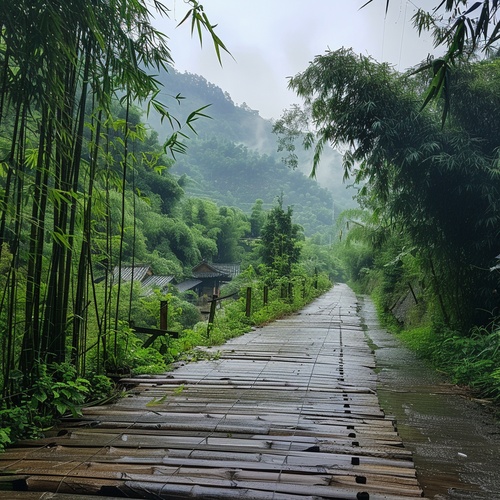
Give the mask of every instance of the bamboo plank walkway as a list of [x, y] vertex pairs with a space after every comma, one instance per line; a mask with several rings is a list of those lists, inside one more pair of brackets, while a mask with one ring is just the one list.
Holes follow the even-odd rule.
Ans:
[[377, 397], [373, 355], [366, 341], [356, 310], [356, 297], [346, 285], [339, 284], [297, 315], [281, 320], [231, 341], [221, 348], [213, 360], [191, 363], [161, 376], [133, 378], [126, 381], [137, 385], [129, 396], [110, 406], [86, 408], [82, 421], [61, 427], [40, 440], [22, 442], [0, 456], [0, 483], [21, 491], [0, 491], [0, 499], [64, 499], [115, 498], [168, 499], [197, 498], [224, 499], [322, 499], [392, 500], [421, 497], [410, 452], [405, 450], [391, 420], [382, 413]]

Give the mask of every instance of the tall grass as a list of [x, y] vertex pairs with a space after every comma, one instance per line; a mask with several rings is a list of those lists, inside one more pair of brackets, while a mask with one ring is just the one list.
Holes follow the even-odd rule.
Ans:
[[[213, 346], [220, 345], [230, 339], [249, 331], [254, 327], [262, 325], [283, 317], [298, 310], [329, 289], [332, 285], [327, 276], [322, 274], [312, 277], [298, 275], [286, 279], [287, 290], [289, 280], [292, 284], [293, 296], [281, 297], [282, 283], [278, 282], [269, 289], [268, 304], [263, 304], [263, 293], [265, 278], [250, 273], [238, 282], [239, 298], [225, 302], [217, 310], [213, 324], [209, 330], [206, 322], [200, 322], [191, 329], [185, 330], [181, 333], [180, 338], [171, 341], [169, 352], [172, 360], [183, 356], [192, 357], [189, 351], [199, 346]], [[246, 287], [252, 287], [252, 304], [250, 316], [246, 316]]]
[[500, 404], [500, 329], [491, 331], [481, 327], [475, 327], [468, 336], [449, 329], [427, 326], [403, 331], [398, 336], [421, 357], [429, 360], [440, 371], [445, 373], [450, 379], [454, 383], [469, 387], [477, 397], [490, 399], [497, 404]]

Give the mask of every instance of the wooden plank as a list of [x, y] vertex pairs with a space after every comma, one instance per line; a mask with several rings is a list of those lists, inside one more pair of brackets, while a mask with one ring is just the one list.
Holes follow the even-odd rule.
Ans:
[[[152, 453], [148, 450], [113, 450], [106, 452], [91, 454], [88, 449], [81, 449], [61, 450], [56, 454], [43, 454], [37, 453], [22, 457], [23, 461], [22, 466], [37, 467], [48, 467], [55, 463], [54, 467], [58, 467], [62, 463], [72, 464], [75, 469], [81, 464], [86, 466], [90, 463], [108, 464], [129, 470], [133, 465], [164, 467], [171, 466], [177, 471], [195, 467], [207, 469], [217, 467], [222, 468], [261, 471], [293, 471], [306, 474], [313, 474], [324, 473], [332, 475], [340, 474], [357, 475], [365, 475], [370, 474], [382, 477], [384, 480], [395, 481], [399, 478], [408, 478], [414, 482], [415, 476], [415, 469], [410, 465], [403, 467], [395, 467], [396, 459], [380, 460], [373, 457], [356, 457], [350, 456], [342, 457], [343, 461], [337, 460], [334, 466], [314, 462], [306, 464], [296, 460], [288, 462], [285, 455], [281, 455], [246, 453], [220, 453], [198, 452], [189, 454], [189, 450], [174, 450], [170, 453]], [[3, 471], [17, 476], [21, 466], [18, 462], [21, 457], [11, 456], [9, 460], [4, 460], [1, 465]], [[353, 458], [359, 459], [359, 463], [353, 466]]]
[[[174, 463], [170, 466], [153, 464], [149, 465], [128, 464], [125, 472], [122, 464], [94, 462], [86, 462], [78, 464], [72, 462], [58, 461], [48, 462], [40, 461], [26, 461], [16, 471], [16, 476], [26, 478], [30, 475], [38, 475], [68, 477], [78, 477], [116, 479], [126, 479], [153, 481], [164, 481], [166, 477], [173, 476], [186, 478], [199, 477], [248, 480], [270, 479], [285, 482], [298, 482], [316, 484], [322, 484], [333, 481], [352, 484], [356, 477], [364, 476], [370, 484], [383, 477], [385, 483], [415, 486], [413, 474], [388, 474], [383, 475], [369, 470], [360, 471], [344, 470], [332, 470], [327, 467], [309, 467], [278, 464], [270, 464], [266, 467], [222, 467], [219, 462], [207, 461], [202, 466], [188, 465], [180, 467]], [[156, 477], [148, 479], [148, 475]], [[313, 470], [317, 474], [310, 474]]]
[[[218, 480], [200, 480], [200, 484], [183, 483], [175, 476], [167, 481], [152, 482], [114, 479], [110, 480], [102, 479], [97, 482], [90, 478], [80, 478], [66, 477], [62, 479], [50, 476], [32, 476], [26, 482], [28, 488], [58, 490], [63, 493], [70, 493], [74, 491], [90, 491], [97, 494], [110, 493], [122, 493], [131, 498], [183, 498], [187, 497], [206, 498], [244, 498], [279, 499], [308, 498], [313, 499], [324, 498], [352, 500], [358, 498], [366, 498], [372, 500], [400, 500], [404, 498], [416, 498], [421, 496], [421, 492], [403, 487], [394, 490], [389, 487], [380, 492], [373, 492], [363, 483], [355, 484], [353, 488], [347, 488], [337, 484], [329, 484], [319, 485], [257, 481]], [[366, 496], [360, 496], [362, 492], [366, 492]]]
[[380, 491], [387, 493], [415, 494], [420, 492], [411, 478], [390, 477], [382, 482], [370, 474], [347, 474], [337, 473], [333, 475], [329, 473], [306, 474], [294, 473], [280, 470], [274, 471], [251, 471], [220, 467], [208, 468], [143, 467], [127, 467], [126, 473], [119, 466], [106, 467], [102, 464], [95, 464], [87, 463], [80, 467], [75, 467], [70, 464], [61, 463], [50, 469], [44, 468], [42, 463], [38, 467], [30, 463], [28, 468], [30, 475], [50, 477], [50, 480], [68, 481], [86, 479], [94, 480], [98, 483], [110, 480], [124, 480], [151, 484], [153, 483], [190, 484], [196, 477], [196, 484], [205, 486], [228, 487], [230, 482], [236, 486], [240, 483], [274, 483], [277, 489], [288, 490], [288, 485], [306, 486], [312, 488], [334, 484], [338, 486], [347, 487], [362, 484], [370, 490], [375, 486]]
[[[44, 491], [10, 491], [4, 494], [3, 498], [6, 500], [103, 500], [102, 496], [71, 494], [55, 493]], [[109, 500], [122, 500], [123, 497], [117, 497], [105, 496]]]
[[357, 317], [355, 297], [346, 286], [338, 286], [298, 314], [232, 340], [226, 346], [204, 350], [214, 358], [181, 366], [164, 375], [132, 377], [123, 380], [131, 389], [128, 396], [109, 406], [85, 408], [83, 419], [64, 422], [40, 440], [20, 442], [0, 456], [0, 485], [24, 487], [31, 494], [36, 490], [58, 495], [74, 493], [78, 495], [139, 498], [253, 498], [257, 499], [332, 498], [401, 500], [421, 496], [410, 451], [404, 449], [392, 419], [381, 411], [376, 394], [377, 385], [373, 356]]

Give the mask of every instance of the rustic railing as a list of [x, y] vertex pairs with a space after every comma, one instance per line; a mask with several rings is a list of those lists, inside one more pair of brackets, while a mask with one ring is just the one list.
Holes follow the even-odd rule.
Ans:
[[146, 348], [152, 345], [155, 340], [161, 337], [165, 337], [166, 336], [174, 338], [179, 338], [179, 332], [170, 330], [168, 330], [168, 301], [160, 301], [160, 329], [136, 326], [132, 320], [129, 324], [130, 328], [136, 333], [145, 334], [150, 336], [144, 342], [142, 346]]

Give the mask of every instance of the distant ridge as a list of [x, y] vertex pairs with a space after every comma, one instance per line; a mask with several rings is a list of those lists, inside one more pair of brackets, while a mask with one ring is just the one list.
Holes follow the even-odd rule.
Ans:
[[[277, 150], [276, 136], [272, 132], [273, 122], [261, 117], [257, 111], [251, 109], [244, 103], [239, 106], [234, 103], [229, 94], [199, 75], [179, 72], [170, 67], [168, 72], [162, 72], [157, 77], [163, 88], [158, 98], [169, 106], [169, 111], [181, 120], [197, 109], [210, 105], [204, 111], [211, 119], [201, 118], [195, 122], [196, 134], [190, 133], [187, 155], [179, 155], [170, 173], [184, 177], [184, 188], [188, 196], [212, 199], [219, 204], [238, 207], [248, 213], [256, 199], [262, 199], [267, 209], [283, 191], [285, 204], [294, 206], [294, 219], [305, 228], [307, 234], [330, 231], [334, 217], [342, 210], [356, 205], [352, 198], [355, 190], [348, 190], [342, 180], [343, 172], [341, 155], [333, 150], [326, 151], [324, 159], [318, 173], [317, 181], [308, 178], [312, 163], [310, 153], [299, 151], [299, 167], [297, 171], [291, 170], [283, 164]], [[160, 122], [159, 117], [151, 116], [148, 120], [149, 125], [158, 132], [160, 141], [164, 140], [171, 131], [168, 126]], [[175, 96], [182, 96], [180, 105]]]

